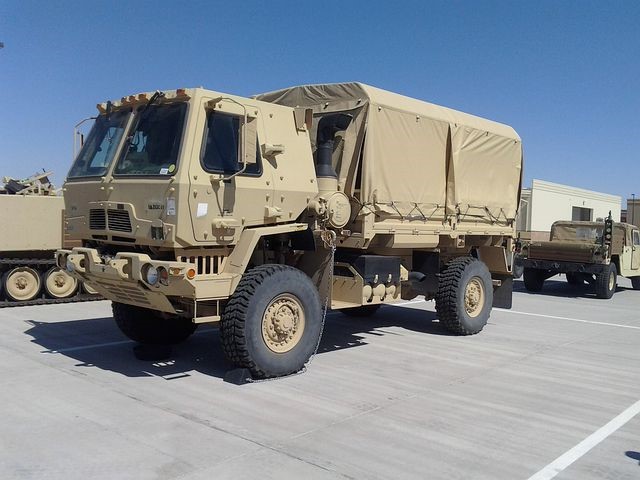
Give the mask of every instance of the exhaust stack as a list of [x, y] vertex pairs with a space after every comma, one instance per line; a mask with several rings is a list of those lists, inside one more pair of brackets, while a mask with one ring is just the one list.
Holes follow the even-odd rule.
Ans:
[[333, 191], [337, 190], [337, 174], [332, 164], [332, 157], [334, 145], [335, 134], [346, 129], [353, 119], [352, 115], [341, 113], [336, 113], [322, 117], [318, 124], [317, 131], [317, 139], [316, 162], [315, 170], [319, 186], [321, 191]]

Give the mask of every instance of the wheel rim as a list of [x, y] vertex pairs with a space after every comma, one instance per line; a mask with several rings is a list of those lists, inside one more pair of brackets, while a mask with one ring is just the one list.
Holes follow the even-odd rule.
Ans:
[[36, 271], [28, 267], [20, 267], [13, 270], [7, 275], [4, 287], [8, 296], [17, 301], [27, 301], [32, 299], [37, 295], [40, 290], [40, 277]]
[[467, 284], [465, 288], [464, 296], [465, 312], [471, 317], [476, 317], [480, 314], [484, 307], [485, 295], [484, 287], [482, 281], [479, 277], [473, 277]]
[[285, 353], [293, 349], [299, 342], [302, 337], [305, 326], [305, 319], [304, 310], [299, 299], [295, 296], [287, 293], [275, 297], [268, 305], [263, 316], [262, 323], [262, 333], [263, 339], [267, 347], [272, 351], [276, 353]]
[[83, 290], [87, 293], [93, 295], [97, 294], [99, 292], [93, 288], [86, 283], [83, 283], [82, 286]]
[[609, 278], [609, 290], [613, 290], [615, 285], [615, 274], [612, 272], [611, 271]]
[[77, 280], [69, 275], [67, 272], [59, 268], [53, 268], [47, 273], [45, 281], [45, 287], [48, 294], [55, 298], [65, 298], [71, 296], [75, 291], [77, 287]]

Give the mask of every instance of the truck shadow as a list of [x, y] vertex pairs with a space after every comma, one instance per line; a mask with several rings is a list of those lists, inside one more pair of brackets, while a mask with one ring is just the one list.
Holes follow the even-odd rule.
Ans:
[[[513, 291], [530, 295], [537, 295], [558, 297], [565, 298], [590, 298], [597, 299], [596, 295], [592, 287], [586, 283], [582, 286], [575, 286], [570, 284], [563, 280], [553, 280], [549, 279], [544, 282], [543, 289], [539, 292], [531, 292], [526, 289], [523, 282], [520, 278], [519, 280], [514, 280], [513, 287]], [[623, 287], [617, 286], [616, 291], [617, 292], [627, 289]]]
[[[201, 326], [187, 341], [173, 347], [162, 360], [139, 360], [132, 351], [137, 344], [125, 338], [119, 331], [111, 317], [61, 322], [45, 322], [34, 320], [28, 322], [31, 326], [25, 333], [32, 337], [31, 341], [44, 349], [39, 352], [43, 355], [57, 356], [62, 355], [76, 362], [71, 368], [75, 370], [97, 368], [129, 377], [142, 377], [153, 376], [171, 380], [189, 377], [195, 372], [218, 378], [224, 378], [225, 374], [235, 367], [224, 359], [218, 328], [205, 325]], [[432, 335], [451, 335], [437, 321], [435, 312], [415, 309], [390, 307], [382, 307], [375, 315], [367, 318], [352, 318], [338, 312], [329, 312], [318, 353], [323, 354], [339, 350], [367, 345], [369, 336], [400, 335], [403, 329]], [[395, 327], [395, 331], [388, 331], [390, 327]]]

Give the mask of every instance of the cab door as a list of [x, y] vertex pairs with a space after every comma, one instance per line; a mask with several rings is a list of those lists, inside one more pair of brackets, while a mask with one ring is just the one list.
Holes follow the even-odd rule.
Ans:
[[260, 151], [258, 138], [261, 121], [259, 107], [241, 104], [229, 98], [205, 98], [200, 103], [198, 130], [202, 132], [202, 140], [200, 146], [196, 140], [190, 170], [190, 192], [189, 199], [194, 236], [197, 241], [224, 245], [236, 242], [243, 228], [266, 223], [265, 216], [273, 202], [273, 170], [269, 162], [263, 161]]
[[640, 231], [636, 229], [632, 230], [632, 247], [631, 270], [640, 270]]

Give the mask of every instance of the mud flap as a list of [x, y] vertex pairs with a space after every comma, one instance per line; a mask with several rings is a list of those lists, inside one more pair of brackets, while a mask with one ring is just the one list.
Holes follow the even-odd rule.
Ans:
[[493, 297], [493, 307], [499, 308], [510, 309], [512, 305], [513, 280], [512, 276], [502, 276], [498, 279], [501, 280], [501, 285], [494, 288]]
[[320, 298], [321, 305], [325, 305], [327, 301], [331, 301], [330, 297], [332, 288], [331, 282], [332, 278], [333, 262], [333, 256], [331, 250], [320, 247], [316, 251], [304, 253], [300, 260], [296, 265], [296, 267], [307, 274], [312, 280], [317, 287]]

